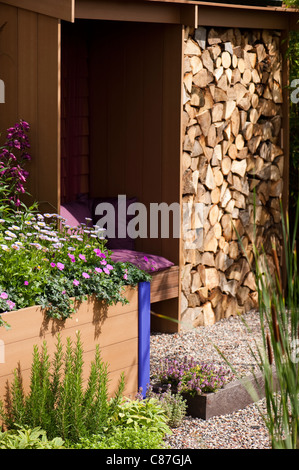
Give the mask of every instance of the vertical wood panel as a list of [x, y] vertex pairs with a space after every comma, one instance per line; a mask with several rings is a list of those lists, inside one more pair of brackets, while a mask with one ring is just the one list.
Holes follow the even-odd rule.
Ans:
[[32, 160], [28, 163], [27, 167], [29, 174], [27, 189], [30, 194], [37, 195], [37, 180], [38, 176], [37, 169], [38, 160], [37, 145], [37, 53], [37, 15], [38, 14], [20, 9], [18, 11], [18, 116], [22, 119], [26, 120], [30, 125], [30, 131], [29, 135], [31, 148], [30, 153]]
[[[160, 25], [148, 26], [145, 40], [144, 61], [144, 154], [142, 180], [143, 188], [143, 200], [148, 209], [148, 217], [150, 210], [150, 203], [161, 203], [162, 182], [161, 177], [162, 145], [163, 136], [162, 133], [162, 114], [163, 92], [163, 26]], [[143, 241], [143, 251], [162, 255], [160, 238], [149, 238]], [[147, 229], [151, 230], [149, 224]]]
[[89, 67], [90, 67], [89, 79], [90, 97], [89, 103], [90, 115], [90, 136], [89, 140], [90, 144], [90, 196], [94, 197], [108, 194], [108, 182], [107, 178], [108, 170], [107, 143], [107, 131], [108, 125], [107, 123], [106, 112], [108, 104], [107, 87], [107, 83], [109, 78], [106, 72], [106, 67], [109, 56], [109, 49], [105, 47], [102, 27], [96, 28], [91, 24], [90, 31]]
[[[141, 28], [136, 26], [131, 29], [125, 28], [123, 33], [126, 37], [124, 53], [124, 82], [123, 86], [124, 100], [124, 130], [123, 134], [124, 144], [125, 168], [124, 178], [125, 180], [125, 192], [128, 197], [139, 195], [140, 199], [143, 199], [142, 195], [143, 191], [142, 184], [142, 171], [144, 156], [144, 115], [145, 111], [144, 102], [144, 61], [146, 61], [144, 47], [144, 34]], [[137, 33], [139, 40], [135, 41]], [[138, 67], [135, 66], [138, 62]]]
[[[91, 41], [90, 101], [91, 109], [90, 127], [91, 131], [91, 196], [114, 196], [125, 193], [128, 197], [137, 196], [138, 200], [146, 205], [149, 214], [150, 203], [180, 203], [180, 170], [181, 134], [180, 130], [181, 98], [182, 26], [125, 24], [102, 22], [94, 22], [95, 29]], [[179, 260], [179, 239], [168, 239], [162, 240], [160, 235], [158, 239], [136, 239], [137, 249], [167, 257], [177, 264]], [[96, 178], [100, 171], [104, 177]]]
[[87, 40], [86, 31], [84, 25], [77, 27], [68, 23], [63, 24], [62, 44], [61, 99], [63, 104], [61, 111], [61, 121], [62, 125], [61, 136], [61, 165], [63, 169], [61, 176], [61, 202], [63, 203], [75, 200], [80, 193], [88, 193], [89, 189], [88, 184], [88, 176], [89, 172], [88, 159], [89, 150], [88, 146], [89, 140], [89, 111], [88, 107], [89, 99], [88, 68], [88, 61]]
[[18, 88], [17, 84], [18, 76], [18, 32], [17, 9], [13, 7], [0, 4], [0, 26], [5, 25], [0, 33], [0, 79], [4, 81], [5, 89], [5, 103], [0, 103], [0, 121], [1, 145], [5, 141], [6, 135], [6, 129], [14, 125], [18, 118]]
[[[164, 37], [164, 59], [163, 63], [164, 67], [163, 98], [163, 142], [162, 177], [162, 200], [169, 204], [174, 203], [180, 203], [180, 172], [181, 150], [181, 121], [182, 103], [181, 98], [182, 76], [182, 55], [183, 31], [181, 25], [176, 26], [166, 25]], [[170, 259], [177, 264], [179, 263], [179, 239], [172, 238], [168, 239], [162, 239], [162, 248], [165, 257]]]
[[63, 19], [67, 21], [74, 21], [75, 4], [75, 0], [12, 0], [2, 0], [2, 2], [12, 6], [25, 9], [29, 11], [36, 12], [44, 15], [48, 15], [57, 18]]
[[38, 36], [37, 67], [38, 83], [37, 87], [38, 93], [38, 107], [37, 111], [38, 127], [38, 168], [37, 195], [41, 205], [41, 210], [59, 210], [60, 192], [60, 24], [58, 20], [46, 16], [38, 15]]
[[108, 142], [107, 147], [108, 169], [107, 177], [108, 183], [108, 194], [105, 196], [116, 196], [125, 192], [125, 183], [124, 179], [125, 169], [125, 149], [124, 145], [125, 139], [125, 123], [126, 115], [125, 110], [124, 77], [124, 40], [122, 36], [122, 27], [113, 28], [108, 26], [107, 33], [109, 40], [106, 45], [109, 49], [108, 61], [104, 67], [104, 73], [107, 74], [107, 88], [106, 90], [108, 102], [107, 113], [107, 138]]

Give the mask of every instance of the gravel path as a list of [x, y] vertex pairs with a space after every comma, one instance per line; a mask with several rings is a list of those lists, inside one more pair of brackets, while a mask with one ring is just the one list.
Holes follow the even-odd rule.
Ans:
[[[230, 317], [211, 326], [201, 327], [176, 334], [152, 334], [151, 339], [151, 375], [153, 376], [161, 359], [166, 357], [179, 359], [188, 356], [200, 361], [221, 365], [227, 365], [216, 349], [215, 344], [234, 366], [239, 374], [246, 375], [256, 368], [249, 348], [255, 349], [255, 344], [261, 340], [259, 318], [259, 313], [251, 312], [244, 316], [248, 329], [239, 317]], [[213, 417], [208, 420], [204, 420], [187, 416], [180, 427], [173, 430], [173, 435], [167, 439], [167, 444], [174, 449], [271, 449], [268, 437], [268, 433], [256, 404], [252, 404], [243, 409], [228, 415]], [[264, 399], [257, 404], [264, 411]]]

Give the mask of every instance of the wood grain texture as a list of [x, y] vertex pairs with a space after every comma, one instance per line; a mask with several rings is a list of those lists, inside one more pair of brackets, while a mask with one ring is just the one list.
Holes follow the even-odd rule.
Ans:
[[60, 198], [60, 155], [61, 151], [60, 140], [60, 43], [60, 32], [61, 30], [59, 20], [41, 15], [39, 15], [38, 20], [37, 33], [38, 37], [37, 42], [37, 90], [38, 94], [37, 111], [38, 128], [37, 169], [38, 180], [37, 183], [37, 200], [43, 205], [41, 210], [46, 211], [53, 210], [53, 207], [59, 210]]
[[[288, 139], [284, 137], [284, 124], [288, 136], [288, 120], [287, 99], [283, 91], [287, 86], [287, 74], [283, 59], [283, 48], [285, 34], [270, 29], [246, 30], [210, 27], [200, 29], [203, 39], [198, 51], [193, 35], [185, 37], [184, 80], [184, 92], [185, 134], [183, 138], [184, 161], [183, 186], [183, 200], [189, 208], [182, 220], [185, 233], [183, 249], [184, 263], [181, 269], [181, 287], [182, 321], [194, 326], [208, 325], [237, 313], [244, 313], [259, 306], [254, 277], [253, 244], [260, 250], [263, 243], [264, 255], [271, 276], [275, 275], [272, 256], [272, 243], [276, 244], [280, 256], [281, 270], [283, 266], [281, 233], [279, 228], [280, 216], [278, 209], [280, 197], [287, 201], [287, 189], [283, 189], [288, 169]], [[195, 56], [202, 61], [202, 69], [195, 73], [193, 67]], [[192, 84], [198, 84], [197, 93], [200, 99], [195, 103], [192, 93]]]
[[76, 18], [109, 20], [112, 21], [126, 21], [151, 23], [180, 24], [181, 20], [181, 13], [180, 6], [171, 4], [169, 5], [164, 4], [151, 5], [150, 3], [131, 0], [125, 2], [118, 0], [112, 2], [108, 0], [104, 0], [100, 2], [96, 0], [76, 0], [76, 7], [75, 14]]
[[42, 0], [44, 1], [36, 0], [2, 0], [1, 3], [20, 8], [33, 12], [60, 19], [68, 21], [74, 21], [75, 0]]
[[64, 345], [69, 337], [75, 344], [77, 332], [80, 331], [80, 337], [83, 344], [85, 368], [84, 373], [84, 381], [88, 378], [90, 362], [94, 359], [95, 347], [99, 344], [103, 361], [109, 365], [109, 370], [113, 377], [114, 386], [122, 371], [127, 371], [129, 378], [126, 389], [130, 394], [133, 390], [132, 383], [136, 394], [138, 377], [135, 372], [138, 368], [138, 299], [137, 290], [128, 289], [126, 295], [130, 302], [124, 305], [118, 304], [107, 308], [101, 303], [91, 300], [82, 302], [78, 307], [75, 314], [64, 322], [48, 319], [39, 307], [32, 307], [2, 315], [10, 323], [11, 329], [1, 331], [1, 339], [5, 346], [5, 363], [0, 365], [0, 393], [3, 397], [6, 381], [11, 380], [13, 371], [17, 367], [19, 362], [24, 376], [25, 384], [29, 379], [34, 344], [40, 346], [46, 341], [49, 354], [55, 352], [58, 332]]
[[173, 298], [177, 298], [179, 295], [179, 266], [174, 266], [164, 271], [158, 272], [153, 274], [151, 282], [151, 303], [157, 302], [168, 299]]
[[[126, 24], [114, 24], [122, 38], [121, 45], [115, 36], [110, 24], [104, 23], [102, 28], [93, 30], [91, 35], [90, 64], [90, 194], [93, 197], [107, 197], [125, 194], [128, 198], [134, 196], [145, 205], [149, 217], [151, 203], [180, 203], [180, 164], [181, 74], [181, 28], [174, 26]], [[179, 240], [174, 238], [164, 241], [160, 238], [150, 238], [150, 226], [148, 225], [148, 238], [136, 238], [136, 250], [165, 256], [176, 264], [179, 260]], [[112, 72], [104, 73], [103, 67]], [[139, 36], [139, 41], [134, 40]], [[114, 51], [112, 56], [110, 50]]]
[[1, 52], [0, 56], [1, 76], [6, 86], [5, 95], [5, 103], [1, 104], [0, 123], [3, 144], [7, 128], [13, 126], [18, 120], [23, 119], [28, 121], [31, 127], [29, 138], [32, 145], [30, 152], [32, 157], [29, 170], [30, 175], [28, 188], [32, 193], [34, 200], [47, 203], [40, 210], [58, 209], [60, 193], [60, 96], [59, 82], [60, 66], [60, 29], [59, 20], [51, 17], [37, 14], [28, 10], [18, 8], [0, 3], [0, 9], [1, 17], [5, 25], [1, 34], [0, 43]]

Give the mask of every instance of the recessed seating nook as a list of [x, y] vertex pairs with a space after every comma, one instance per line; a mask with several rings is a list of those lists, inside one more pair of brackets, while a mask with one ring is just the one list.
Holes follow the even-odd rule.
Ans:
[[[179, 268], [180, 238], [175, 235], [173, 227], [174, 216], [171, 210], [164, 212], [158, 211], [158, 219], [152, 220], [150, 208], [152, 204], [163, 204], [167, 208], [174, 203], [180, 204], [180, 141], [182, 30], [181, 25], [93, 20], [76, 20], [75, 23], [62, 22], [61, 29], [61, 213], [70, 225], [85, 221], [85, 217], [91, 218], [93, 223], [97, 223], [96, 206], [102, 202], [112, 204], [118, 218], [120, 195], [126, 210], [131, 203], [142, 203], [147, 219], [146, 227], [136, 224], [137, 238], [117, 236], [108, 240], [108, 247], [112, 249], [114, 258], [123, 261], [130, 261], [151, 272], [153, 276], [151, 286], [152, 328], [161, 331], [174, 331], [178, 330], [179, 308]], [[169, 238], [161, 236], [161, 219], [169, 226]], [[159, 220], [158, 232], [152, 236], [150, 226]], [[145, 216], [138, 211], [133, 215], [128, 216], [126, 222], [131, 218]], [[175, 321], [170, 321], [159, 316], [173, 317]]]

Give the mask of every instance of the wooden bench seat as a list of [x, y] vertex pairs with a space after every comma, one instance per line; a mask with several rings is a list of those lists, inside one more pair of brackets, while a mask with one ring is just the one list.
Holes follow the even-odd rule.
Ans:
[[152, 275], [151, 286], [151, 303], [153, 303], [178, 297], [179, 293], [179, 266], [173, 266], [165, 270], [157, 272]]

